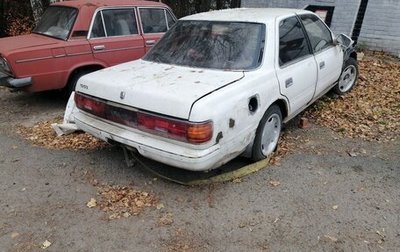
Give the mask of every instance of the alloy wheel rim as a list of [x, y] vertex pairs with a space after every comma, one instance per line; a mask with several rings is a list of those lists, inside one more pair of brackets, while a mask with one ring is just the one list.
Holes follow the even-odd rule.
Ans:
[[353, 86], [356, 79], [356, 70], [355, 66], [351, 65], [350, 64], [342, 73], [339, 82], [339, 90], [344, 93], [345, 92], [351, 89], [352, 85]]

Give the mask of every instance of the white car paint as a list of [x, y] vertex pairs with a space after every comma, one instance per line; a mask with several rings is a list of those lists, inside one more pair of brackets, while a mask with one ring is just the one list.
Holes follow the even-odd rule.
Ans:
[[[191, 144], [155, 135], [99, 118], [83, 111], [75, 113], [75, 121], [79, 128], [106, 141], [112, 140], [136, 150], [144, 156], [177, 167], [190, 170], [207, 170], [215, 168], [227, 162], [247, 150], [251, 149], [260, 120], [269, 107], [278, 100], [283, 104], [284, 121], [289, 120], [332, 87], [339, 76], [343, 58], [343, 54], [338, 46], [326, 53], [334, 55], [327, 61], [334, 66], [326, 79], [322, 77], [323, 72], [317, 70], [318, 57], [310, 56], [305, 60], [282, 68], [278, 66], [277, 54], [279, 50], [277, 27], [280, 18], [307, 12], [302, 10], [278, 9], [239, 9], [203, 13], [183, 18], [183, 20], [205, 20], [262, 22], [266, 25], [265, 47], [261, 65], [256, 69], [248, 71], [237, 71], [215, 70], [177, 66], [139, 60], [102, 70], [82, 77], [77, 84], [76, 91], [106, 100], [112, 104], [134, 110], [142, 110], [195, 122], [212, 120], [214, 127], [212, 139], [204, 144]], [[258, 104], [256, 111], [249, 111], [249, 102], [252, 98], [257, 100]], [[285, 80], [293, 78], [293, 84], [286, 87]], [[321, 83], [326, 81], [331, 83]]]
[[[197, 69], [179, 66], [174, 66], [140, 60], [131, 62], [121, 64], [111, 68], [107, 68], [85, 76], [80, 80], [77, 86], [77, 90], [83, 90], [80, 88], [85, 87], [85, 91], [96, 97], [100, 97], [106, 100], [115, 101], [121, 104], [183, 119], [188, 119], [192, 103], [211, 92], [215, 90], [243, 78], [243, 72], [231, 72], [206, 69]], [[124, 92], [124, 98], [121, 100], [121, 92]]]

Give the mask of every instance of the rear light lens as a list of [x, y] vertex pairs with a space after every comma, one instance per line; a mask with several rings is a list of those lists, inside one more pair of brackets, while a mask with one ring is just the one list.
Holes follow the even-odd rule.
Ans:
[[213, 125], [211, 121], [208, 121], [200, 123], [195, 123], [184, 121], [171, 119], [154, 115], [138, 112], [138, 129], [166, 137], [173, 138], [182, 141], [193, 143], [203, 143], [209, 141], [212, 137], [213, 129]]
[[213, 129], [213, 125], [211, 121], [207, 121], [207, 122], [195, 124], [192, 124], [188, 127], [187, 132], [187, 138], [189, 142], [194, 143], [201, 143], [209, 141], [212, 137]]
[[87, 96], [84, 96], [80, 94], [76, 93], [74, 97], [76, 106], [80, 109], [87, 112], [100, 117], [105, 117], [106, 108], [106, 104], [102, 101], [93, 99]]
[[185, 142], [196, 144], [204, 143], [212, 139], [213, 132], [213, 125], [212, 121], [197, 123], [190, 122], [147, 113], [134, 111], [108, 104], [102, 100], [78, 93], [75, 93], [75, 103], [78, 108], [89, 113], [108, 120], [147, 132], [169, 138]]

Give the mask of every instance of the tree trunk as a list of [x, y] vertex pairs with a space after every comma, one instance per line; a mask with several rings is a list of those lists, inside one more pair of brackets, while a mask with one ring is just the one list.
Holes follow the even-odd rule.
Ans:
[[35, 23], [37, 23], [39, 20], [43, 12], [43, 5], [41, 0], [30, 0], [31, 6], [32, 7], [32, 11]]
[[7, 2], [4, 0], [0, 0], [0, 37], [2, 37], [6, 36], [6, 18], [5, 20], [6, 12], [6, 8]]

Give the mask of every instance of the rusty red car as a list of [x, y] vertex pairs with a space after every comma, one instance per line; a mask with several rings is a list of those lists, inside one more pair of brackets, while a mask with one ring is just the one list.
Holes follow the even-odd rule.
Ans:
[[45, 11], [38, 24], [31, 34], [5, 38], [0, 39], [0, 85], [29, 92], [36, 92], [48, 90], [65, 90], [68, 94], [75, 89], [76, 82], [81, 76], [94, 71], [121, 63], [141, 58], [163, 35], [176, 22], [176, 18], [170, 8], [162, 3], [150, 1], [122, 0], [100, 0], [94, 1], [82, 0], [66, 1], [53, 4]]

